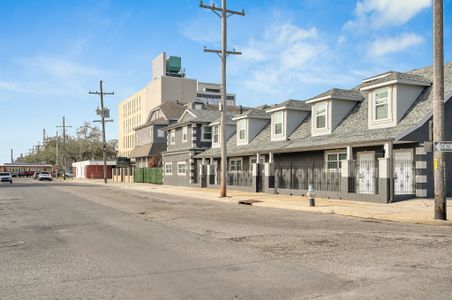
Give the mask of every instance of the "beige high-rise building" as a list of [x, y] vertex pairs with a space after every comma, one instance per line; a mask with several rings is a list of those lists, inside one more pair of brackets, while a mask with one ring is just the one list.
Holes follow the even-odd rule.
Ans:
[[134, 128], [145, 123], [150, 110], [165, 102], [170, 101], [186, 103], [195, 101], [197, 96], [197, 80], [185, 78], [184, 70], [181, 67], [179, 57], [167, 57], [164, 51], [152, 61], [152, 80], [142, 89], [120, 102], [118, 106], [118, 156], [123, 157], [128, 157], [135, 144], [135, 135]]

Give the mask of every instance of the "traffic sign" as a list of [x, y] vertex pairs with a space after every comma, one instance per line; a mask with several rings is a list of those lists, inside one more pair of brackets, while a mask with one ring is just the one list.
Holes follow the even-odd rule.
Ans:
[[452, 152], [452, 141], [443, 141], [441, 142], [435, 142], [434, 144], [435, 150], [442, 152]]

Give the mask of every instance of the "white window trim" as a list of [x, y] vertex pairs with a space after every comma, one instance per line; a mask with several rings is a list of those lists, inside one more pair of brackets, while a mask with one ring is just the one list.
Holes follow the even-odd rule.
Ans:
[[[317, 136], [329, 134], [331, 133], [331, 121], [332, 123], [331, 114], [331, 107], [332, 103], [331, 100], [324, 100], [313, 104], [312, 108], [311, 129], [312, 136]], [[326, 107], [325, 114], [325, 127], [319, 128], [317, 128], [317, 105], [322, 104], [320, 103], [324, 103]]]
[[[186, 176], [187, 166], [186, 162], [178, 162], [177, 165], [177, 175], [180, 176]], [[184, 167], [185, 171], [182, 173], [179, 172], [179, 167], [180, 165], [184, 165]]]
[[177, 130], [174, 129], [170, 130], [170, 144], [173, 145], [175, 144], [176, 136], [176, 131]]
[[[247, 119], [241, 119], [237, 121], [237, 145], [243, 145], [248, 144], [248, 123], [249, 123]], [[239, 124], [243, 124], [243, 127], [245, 128], [241, 128], [245, 131], [245, 135], [243, 139], [240, 138], [240, 133], [241, 127], [240, 129]]]
[[211, 135], [211, 139], [206, 139], [204, 138], [205, 128], [209, 127], [211, 126], [203, 125], [201, 127], [201, 141], [204, 142], [209, 142], [213, 141], [213, 130], [212, 128]]
[[[212, 148], [216, 148], [220, 147], [221, 143], [221, 134], [220, 127], [219, 125], [215, 125], [213, 126], [212, 127]], [[214, 136], [215, 136], [214, 132], [216, 127], [218, 131], [218, 142], [215, 142]]]
[[182, 129], [182, 142], [185, 143], [188, 141], [188, 126], [183, 126]]
[[336, 168], [329, 168], [328, 162], [328, 155], [337, 155], [338, 168], [341, 161], [339, 157], [340, 154], [345, 154], [346, 158], [347, 156], [347, 151], [346, 149], [344, 150], [339, 150], [325, 151], [324, 153], [325, 169], [328, 170], [336, 170]]
[[[286, 116], [286, 111], [284, 111], [280, 110], [282, 111], [277, 111], [272, 113], [271, 118], [271, 140], [273, 141], [282, 140], [286, 139], [286, 127], [285, 125], [287, 117]], [[282, 131], [280, 134], [276, 134], [275, 131], [275, 118], [276, 114], [281, 114]]]
[[[397, 92], [396, 86], [386, 86], [384, 87], [378, 88], [374, 90], [369, 91], [369, 95], [368, 124], [369, 129], [374, 129], [392, 127], [396, 125], [396, 120], [395, 116], [396, 108], [396, 101], [395, 96]], [[384, 119], [376, 119], [376, 93], [384, 89], [388, 89], [388, 117]]]
[[228, 171], [232, 171], [231, 168], [231, 162], [234, 161], [240, 161], [241, 163], [241, 170], [234, 170], [235, 172], [239, 171], [243, 171], [244, 167], [243, 169], [243, 158], [230, 158], [228, 162]]
[[[172, 163], [170, 162], [168, 162], [164, 164], [164, 167], [165, 175], [173, 175]], [[170, 168], [170, 172], [167, 172], [167, 166], [171, 167]]]
[[163, 130], [159, 129], [157, 129], [157, 137], [162, 138], [166, 137], [165, 136], [165, 132]]

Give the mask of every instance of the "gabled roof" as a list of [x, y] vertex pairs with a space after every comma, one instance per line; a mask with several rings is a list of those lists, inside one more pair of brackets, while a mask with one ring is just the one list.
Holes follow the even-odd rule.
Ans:
[[159, 153], [166, 151], [167, 145], [164, 143], [150, 143], [152, 144], [147, 144], [134, 147], [131, 151], [129, 157], [132, 158], [146, 157], [153, 156]]
[[218, 110], [210, 109], [195, 110], [195, 109], [186, 108], [184, 112], [178, 121], [178, 122], [163, 129], [164, 131], [179, 127], [189, 124], [196, 123], [211, 123], [220, 117], [220, 113]]
[[310, 111], [311, 109], [309, 105], [307, 105], [305, 101], [293, 99], [289, 99], [279, 104], [276, 104], [269, 107], [266, 110], [267, 113], [285, 109], [291, 110], [295, 110]]
[[342, 89], [337, 88], [333, 88], [331, 89], [307, 100], [306, 99], [306, 103], [310, 104], [319, 101], [330, 99], [345, 100], [358, 101], [362, 101], [364, 98], [362, 94], [359, 91]]
[[270, 119], [270, 116], [265, 112], [267, 111], [260, 109], [256, 108], [252, 108], [248, 110], [243, 112], [242, 114], [238, 114], [234, 116], [233, 116], [232, 120], [237, 120], [245, 118], [249, 118], [266, 119]]
[[185, 110], [185, 107], [183, 103], [175, 102], [171, 101], [167, 101], [152, 109], [148, 116], [147, 122], [150, 122], [150, 119], [155, 111], [160, 110], [164, 116], [165, 120], [178, 120]]
[[[252, 155], [255, 153], [264, 153], [273, 152], [277, 153], [337, 148], [355, 144], [370, 144], [385, 141], [400, 141], [411, 132], [424, 124], [432, 116], [432, 100], [433, 94], [431, 86], [426, 86], [410, 108], [395, 127], [376, 129], [368, 129], [368, 102], [367, 93], [363, 93], [364, 99], [356, 104], [340, 124], [333, 130], [331, 134], [324, 136], [311, 136], [311, 115], [310, 113], [294, 132], [285, 141], [271, 141], [271, 125], [267, 124], [261, 132], [247, 145], [236, 145], [236, 134], [232, 135], [227, 144], [228, 156], [233, 156]], [[450, 97], [452, 96], [452, 63], [447, 63], [444, 69], [445, 89], [446, 100], [452, 101]], [[428, 80], [432, 80], [432, 66], [425, 68], [414, 70], [409, 73], [411, 75], [424, 77]], [[220, 149], [214, 148], [201, 153], [196, 157], [220, 157]]]
[[[225, 117], [226, 126], [227, 125], [235, 125], [235, 123], [232, 119], [234, 115], [230, 113], [227, 113]], [[209, 126], [213, 126], [219, 124], [220, 124], [221, 118], [217, 118], [217, 119], [209, 124]]]
[[361, 90], [367, 90], [376, 87], [394, 83], [398, 83], [415, 85], [426, 86], [430, 86], [432, 83], [432, 79], [419, 74], [411, 73], [404, 73], [391, 71], [365, 79], [360, 87]]

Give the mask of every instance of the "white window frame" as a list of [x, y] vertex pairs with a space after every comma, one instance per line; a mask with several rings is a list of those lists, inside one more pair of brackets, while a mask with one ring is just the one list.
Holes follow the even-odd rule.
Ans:
[[213, 128], [211, 127], [206, 125], [202, 125], [201, 128], [201, 141], [205, 142], [209, 142], [212, 141], [212, 134], [213, 136], [212, 129], [210, 133], [211, 137], [210, 139], [207, 139], [205, 138], [206, 128]]
[[[239, 172], [243, 171], [243, 158], [230, 158], [229, 161], [228, 166], [228, 170], [231, 171]], [[238, 171], [237, 166], [238, 166], [237, 162], [240, 162], [240, 168]], [[232, 166], [233, 164], [235, 168], [233, 171]], [[231, 163], [234, 162], [234, 164]]]
[[[248, 134], [247, 129], [247, 120], [245, 119], [241, 119], [237, 121], [237, 144], [246, 144], [247, 142], [247, 138]], [[243, 131], [243, 138], [241, 135]]]
[[182, 142], [185, 143], [188, 141], [188, 126], [183, 126], [182, 129]]
[[[390, 111], [391, 98], [390, 91], [389, 87], [385, 87], [377, 89], [373, 92], [373, 120], [378, 122], [379, 121], [385, 121], [390, 119], [390, 115], [391, 109]], [[385, 118], [377, 118], [377, 107], [380, 106], [386, 106], [386, 114], [387, 114]], [[386, 98], [378, 99], [377, 96], [380, 93], [384, 93], [385, 91], [387, 95]], [[378, 103], [376, 103], [380, 100], [382, 102]]]
[[[321, 101], [323, 102], [319, 102], [314, 105], [314, 129], [317, 130], [324, 130], [328, 128], [328, 104], [329, 103]], [[318, 118], [320, 117], [324, 117], [325, 119], [324, 126], [322, 127], [318, 127]], [[319, 112], [319, 106], [324, 106], [324, 111], [320, 113]]]
[[[271, 121], [271, 126], [272, 126], [271, 130], [272, 140], [280, 140], [285, 138], [285, 125], [284, 127], [285, 119], [285, 112], [281, 110], [273, 113], [272, 112]], [[276, 133], [276, 124], [278, 124], [281, 123], [281, 131], [280, 133]], [[281, 121], [280, 122], [276, 122], [279, 115], [281, 119]]]
[[[328, 170], [334, 170], [341, 169], [341, 161], [345, 159], [341, 159], [341, 156], [345, 157], [346, 160], [347, 158], [347, 151], [345, 150], [341, 150], [339, 151], [325, 151], [324, 155], [325, 159], [325, 168]], [[332, 155], [336, 155], [336, 159], [330, 161], [328, 157]], [[330, 163], [337, 163], [337, 167], [335, 168], [330, 168]]]
[[[164, 164], [164, 167], [165, 175], [173, 175], [172, 164], [172, 162], [168, 162]], [[169, 166], [169, 170], [168, 172], [168, 168]]]
[[[220, 135], [220, 127], [219, 125], [215, 125], [211, 127], [212, 129], [212, 144], [215, 148], [216, 145], [217, 147], [219, 146], [221, 142]], [[217, 137], [217, 141], [215, 141], [215, 137]]]
[[172, 145], [176, 144], [175, 143], [176, 137], [175, 139], [176, 134], [176, 130], [175, 129], [171, 129], [173, 130], [170, 130], [170, 144]]
[[162, 138], [166, 137], [165, 136], [165, 132], [163, 130], [159, 129], [157, 129], [157, 137]]
[[[177, 175], [180, 176], [186, 176], [187, 166], [186, 162], [178, 162], [177, 165]], [[183, 165], [184, 165], [184, 172], [180, 172], [180, 166]]]

